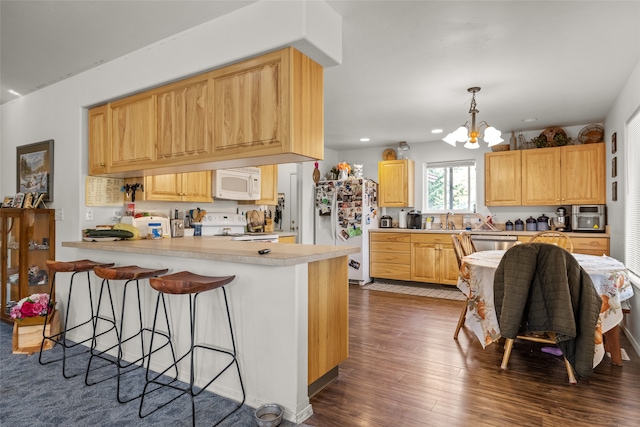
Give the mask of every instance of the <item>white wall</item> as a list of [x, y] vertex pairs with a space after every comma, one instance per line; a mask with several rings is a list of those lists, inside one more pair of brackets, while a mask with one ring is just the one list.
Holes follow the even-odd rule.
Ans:
[[[627, 164], [628, 156], [625, 155], [629, 142], [625, 133], [625, 124], [640, 107], [640, 60], [618, 96], [605, 121], [605, 127], [607, 147], [607, 190], [611, 188], [612, 181], [618, 181], [618, 201], [613, 203], [609, 190], [607, 203], [609, 223], [614, 224], [611, 228], [611, 256], [620, 260], [625, 260], [624, 240], [625, 236], [624, 227], [626, 194], [630, 191], [640, 191], [638, 188], [629, 189], [625, 178], [627, 169], [639, 166]], [[632, 343], [636, 352], [640, 354], [640, 283], [635, 283], [635, 296], [630, 300], [631, 312], [625, 316], [624, 326], [626, 334]], [[617, 178], [611, 178], [611, 160], [614, 156], [618, 158], [617, 162], [618, 174]], [[611, 154], [611, 135], [617, 132], [617, 151], [615, 155]]]
[[64, 258], [60, 242], [80, 239], [81, 229], [112, 221], [114, 207], [94, 208], [95, 221], [85, 221], [85, 180], [87, 173], [87, 108], [120, 97], [192, 75], [265, 52], [292, 45], [327, 68], [341, 62], [342, 48], [341, 18], [324, 2], [283, 2], [261, 1], [212, 21], [198, 26], [122, 57], [0, 106], [0, 157], [3, 161], [0, 173], [0, 195], [13, 195], [16, 191], [15, 149], [19, 146], [49, 139], [55, 139], [54, 158], [54, 202], [47, 207], [64, 209], [64, 220], [56, 223], [57, 256]]

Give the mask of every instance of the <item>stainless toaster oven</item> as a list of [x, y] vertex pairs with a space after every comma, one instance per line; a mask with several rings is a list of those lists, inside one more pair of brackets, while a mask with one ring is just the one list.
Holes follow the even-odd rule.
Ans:
[[574, 232], [606, 232], [606, 205], [572, 205], [572, 214], [571, 227]]

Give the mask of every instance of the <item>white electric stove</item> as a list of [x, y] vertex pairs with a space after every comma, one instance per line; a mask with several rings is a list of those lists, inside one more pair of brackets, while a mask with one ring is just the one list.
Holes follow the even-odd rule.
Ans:
[[220, 213], [211, 212], [205, 215], [202, 220], [202, 236], [231, 236], [232, 240], [243, 241], [278, 242], [278, 235], [265, 233], [246, 233], [245, 230], [247, 223], [246, 217], [240, 214]]

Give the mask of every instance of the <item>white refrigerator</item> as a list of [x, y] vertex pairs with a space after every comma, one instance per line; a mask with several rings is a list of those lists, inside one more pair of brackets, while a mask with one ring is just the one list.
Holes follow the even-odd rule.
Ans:
[[360, 247], [360, 252], [349, 256], [349, 281], [365, 284], [371, 281], [369, 273], [369, 230], [378, 228], [378, 209], [377, 205], [378, 187], [376, 182], [366, 178], [343, 180], [321, 181], [316, 185], [315, 202], [315, 244], [322, 245], [353, 246]]

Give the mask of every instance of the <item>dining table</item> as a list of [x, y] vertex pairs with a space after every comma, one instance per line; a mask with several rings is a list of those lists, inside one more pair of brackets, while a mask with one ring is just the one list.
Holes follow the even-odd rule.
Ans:
[[[623, 364], [619, 340], [619, 325], [623, 318], [622, 302], [633, 296], [633, 288], [630, 282], [627, 268], [619, 261], [608, 256], [598, 256], [582, 254], [572, 254], [581, 266], [588, 274], [602, 300], [602, 305], [597, 327], [604, 335], [604, 345], [596, 340], [594, 355], [594, 368], [602, 361], [606, 352], [610, 353], [612, 363], [619, 365]], [[494, 303], [494, 275], [506, 250], [489, 250], [476, 252], [463, 257], [457, 287], [468, 297], [467, 302], [468, 308], [464, 324], [478, 337], [483, 348], [501, 339], [500, 329]]]

